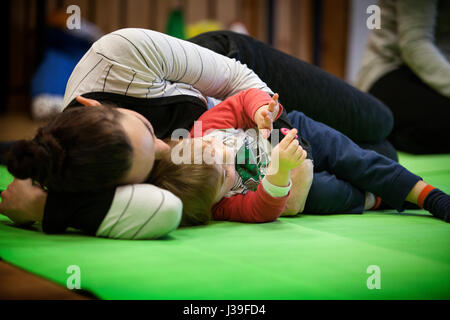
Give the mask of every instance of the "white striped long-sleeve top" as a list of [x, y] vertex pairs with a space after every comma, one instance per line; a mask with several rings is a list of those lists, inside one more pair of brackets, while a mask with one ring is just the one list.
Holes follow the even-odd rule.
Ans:
[[64, 109], [76, 96], [91, 92], [107, 92], [140, 98], [155, 98], [182, 95], [191, 95], [199, 98], [208, 104], [208, 97], [222, 100], [239, 92], [251, 88], [257, 88], [272, 94], [271, 89], [248, 67], [238, 61], [216, 53], [208, 49], [187, 41], [178, 39], [162, 33], [146, 29], [128, 28], [115, 31], [97, 40], [76, 66], [67, 84], [63, 104]]
[[[188, 95], [199, 98], [208, 105], [214, 104], [245, 89], [258, 88], [273, 95], [271, 90], [251, 69], [238, 61], [219, 54], [190, 42], [178, 39], [152, 30], [129, 28], [118, 30], [106, 35], [94, 43], [74, 69], [67, 84], [63, 104], [64, 109], [79, 95], [94, 92], [105, 92], [140, 98], [155, 98]], [[169, 192], [149, 184], [141, 184], [117, 187], [111, 205], [96, 233], [96, 236], [125, 239], [155, 239], [168, 233], [178, 226], [181, 218], [182, 206], [180, 199]]]

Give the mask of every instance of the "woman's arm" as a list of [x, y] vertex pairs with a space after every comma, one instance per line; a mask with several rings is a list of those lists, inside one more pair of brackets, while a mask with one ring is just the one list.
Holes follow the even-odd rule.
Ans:
[[450, 97], [450, 63], [443, 55], [434, 43], [434, 30], [437, 20], [437, 0], [421, 1], [423, 0], [403, 0], [397, 2], [399, 44], [402, 58], [406, 64], [410, 67], [419, 78], [444, 96]]
[[166, 190], [147, 184], [128, 185], [97, 192], [75, 193], [67, 193], [45, 192], [41, 188], [32, 185], [31, 181], [15, 179], [1, 195], [0, 212], [8, 217], [17, 224], [26, 224], [37, 221], [42, 221], [43, 231], [50, 234], [63, 233], [69, 227], [77, 228], [88, 234], [103, 237], [122, 239], [155, 239], [167, 234], [177, 228], [181, 220], [182, 206], [181, 200]]
[[181, 220], [182, 210], [182, 203], [180, 199], [168, 191], [150, 184], [137, 184], [117, 187], [115, 193], [111, 206], [96, 232], [96, 236], [120, 239], [156, 239], [169, 233], [177, 228]]
[[108, 189], [100, 192], [72, 193], [49, 193], [45, 209], [43, 224], [43, 231], [47, 233], [63, 233], [67, 227], [73, 227], [81, 230], [89, 234], [104, 237], [120, 239], [155, 239], [164, 235], [177, 228], [181, 219], [182, 205], [180, 200], [168, 191], [149, 184], [133, 184]]
[[[257, 88], [271, 94], [273, 93], [263, 81], [251, 70], [241, 63], [237, 61], [190, 42], [172, 37], [163, 33], [145, 29], [126, 28], [116, 31], [104, 37], [94, 44], [94, 48], [103, 51], [107, 56], [114, 52], [119, 52], [118, 46], [122, 46], [126, 50], [134, 50], [135, 54], [124, 57], [112, 57], [121, 64], [137, 71], [146, 73], [152, 79], [184, 83], [192, 86], [204, 95], [222, 100], [248, 88]], [[110, 49], [114, 46], [114, 50]]]

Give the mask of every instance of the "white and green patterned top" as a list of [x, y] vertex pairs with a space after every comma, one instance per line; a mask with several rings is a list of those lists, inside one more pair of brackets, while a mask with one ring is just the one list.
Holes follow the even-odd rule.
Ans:
[[256, 128], [246, 130], [240, 129], [225, 129], [215, 130], [206, 135], [217, 139], [233, 150], [234, 157], [233, 158], [236, 171], [235, 179], [233, 187], [224, 197], [229, 197], [238, 194], [244, 194], [249, 190], [256, 191], [258, 185], [262, 180], [266, 174], [267, 168], [270, 162], [272, 147], [269, 141], [261, 136]]

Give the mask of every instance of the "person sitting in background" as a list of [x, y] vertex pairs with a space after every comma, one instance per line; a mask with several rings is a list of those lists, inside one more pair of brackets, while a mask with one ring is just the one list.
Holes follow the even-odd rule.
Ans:
[[437, 0], [380, 0], [379, 5], [381, 9], [381, 28], [373, 30], [369, 38], [364, 56], [362, 60], [362, 65], [357, 77], [356, 85], [360, 90], [367, 91], [387, 105], [393, 113], [394, 119], [394, 127], [388, 139], [396, 148], [402, 151], [419, 154], [432, 153], [450, 153], [450, 144], [442, 138], [447, 136], [450, 114], [450, 2]]

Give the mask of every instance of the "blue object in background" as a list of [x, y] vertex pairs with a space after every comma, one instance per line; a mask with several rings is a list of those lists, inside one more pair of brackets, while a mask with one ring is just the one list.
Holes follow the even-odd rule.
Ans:
[[31, 109], [33, 118], [38, 119], [43, 119], [48, 118], [62, 111], [62, 104], [67, 82], [73, 70], [79, 61], [89, 49], [94, 41], [102, 35], [95, 26], [85, 22], [86, 31], [66, 30], [50, 27], [46, 29], [43, 59], [40, 63], [31, 81], [31, 90], [32, 104]]
[[32, 79], [31, 92], [32, 98], [33, 98], [41, 94], [58, 95], [64, 96], [66, 84], [74, 68], [80, 59], [81, 57], [69, 55], [56, 49], [49, 48], [45, 51], [43, 59]]

